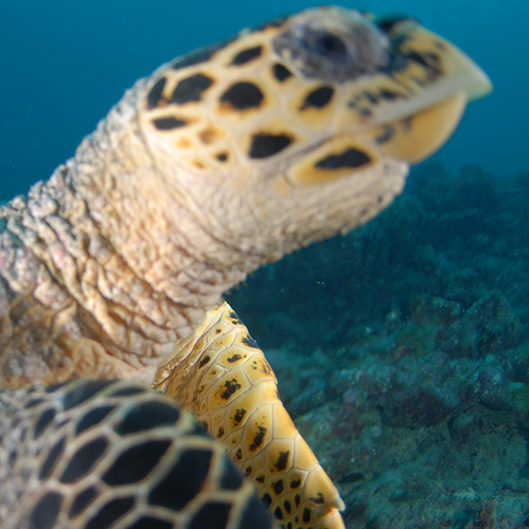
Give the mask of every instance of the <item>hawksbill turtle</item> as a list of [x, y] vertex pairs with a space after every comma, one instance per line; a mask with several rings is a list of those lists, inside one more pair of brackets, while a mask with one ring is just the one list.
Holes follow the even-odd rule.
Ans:
[[[137, 83], [82, 142], [73, 158], [57, 168], [48, 181], [34, 184], [27, 197], [17, 197], [0, 209], [0, 354], [2, 391], [0, 395], [0, 519], [3, 529], [76, 529], [265, 528], [273, 525], [254, 489], [280, 524], [287, 529], [335, 529], [343, 527], [340, 494], [294, 426], [279, 399], [273, 371], [242, 322], [220, 296], [258, 267], [308, 244], [347, 231], [377, 215], [402, 191], [409, 164], [423, 160], [445, 142], [456, 126], [468, 101], [490, 92], [487, 76], [455, 46], [406, 17], [378, 18], [370, 14], [335, 6], [306, 10], [239, 33], [233, 38], [173, 60]], [[192, 417], [191, 411], [213, 437], [209, 438]]]

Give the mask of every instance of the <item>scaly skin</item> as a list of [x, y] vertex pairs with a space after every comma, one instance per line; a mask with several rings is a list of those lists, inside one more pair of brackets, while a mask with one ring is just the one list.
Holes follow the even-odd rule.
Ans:
[[[36, 381], [48, 384], [79, 377], [136, 379], [151, 384], [159, 365], [171, 367], [168, 387], [178, 387], [178, 398], [200, 414], [201, 395], [194, 392], [195, 383], [184, 384], [187, 366], [179, 363], [183, 346], [201, 353], [198, 330], [223, 293], [260, 266], [308, 244], [347, 231], [375, 216], [402, 191], [409, 163], [423, 159], [441, 145], [456, 127], [467, 100], [485, 94], [491, 87], [484, 73], [449, 43], [407, 19], [378, 20], [351, 10], [330, 7], [307, 11], [240, 34], [237, 38], [164, 65], [147, 78], [139, 81], [78, 148], [74, 157], [58, 168], [47, 182], [35, 184], [26, 198], [17, 198], [0, 209], [0, 345], [1, 381], [4, 388], [20, 388]], [[309, 505], [308, 522], [282, 517], [284, 526], [340, 527], [341, 499], [329, 495], [324, 507]], [[295, 436], [286, 414], [278, 424]], [[308, 447], [296, 453], [298, 458], [313, 456]], [[269, 393], [270, 406], [277, 406], [275, 394]]]
[[214, 438], [221, 440], [227, 445], [230, 458], [243, 474], [251, 478], [267, 506], [283, 524], [292, 523], [294, 527], [321, 527], [334, 528], [343, 527], [339, 511], [345, 507], [336, 488], [319, 463], [317, 459], [297, 430], [279, 398], [276, 377], [260, 349], [248, 333], [247, 329], [227, 303], [209, 311], [206, 319], [168, 364], [162, 365], [155, 379], [154, 388], [179, 401], [203, 423]]
[[0, 427], [3, 434], [0, 456], [0, 520], [2, 529], [102, 529], [116, 519], [115, 529], [196, 529], [207, 526], [212, 515], [228, 529], [272, 529], [272, 522], [248, 481], [244, 480], [227, 459], [222, 446], [211, 439], [196, 424], [190, 413], [181, 411], [167, 399], [147, 390], [135, 381], [74, 381], [57, 388], [33, 388], [0, 393]]

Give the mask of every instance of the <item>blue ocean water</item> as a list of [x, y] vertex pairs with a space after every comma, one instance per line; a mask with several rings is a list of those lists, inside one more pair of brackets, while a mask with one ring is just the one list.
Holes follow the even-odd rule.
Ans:
[[[70, 156], [83, 136], [91, 132], [98, 121], [137, 78], [148, 74], [161, 63], [190, 50], [271, 18], [318, 4], [297, 0], [268, 0], [262, 3], [239, 0], [189, 2], [162, 0], [149, 1], [125, 0], [78, 2], [67, 0], [35, 1], [3, 0], [0, 21], [0, 200], [24, 192], [32, 182], [48, 177], [56, 166]], [[529, 109], [526, 98], [529, 73], [525, 59], [529, 54], [529, 38], [526, 31], [526, 22], [529, 17], [529, 3], [524, 0], [443, 0], [364, 0], [343, 4], [382, 13], [409, 13], [419, 18], [424, 25], [453, 41], [478, 62], [491, 77], [495, 86], [495, 94], [470, 106], [459, 130], [437, 156], [450, 166], [457, 167], [465, 163], [478, 163], [494, 174], [509, 176], [528, 169], [527, 128]]]

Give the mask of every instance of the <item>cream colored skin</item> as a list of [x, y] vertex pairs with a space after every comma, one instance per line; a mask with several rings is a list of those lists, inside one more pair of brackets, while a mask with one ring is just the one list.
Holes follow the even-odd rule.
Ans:
[[[202, 63], [174, 69], [170, 63], [136, 84], [79, 147], [74, 157], [58, 168], [47, 182], [34, 185], [26, 199], [17, 198], [0, 210], [0, 282], [0, 360], [3, 386], [12, 389], [36, 381], [50, 383], [75, 377], [132, 378], [151, 383], [158, 366], [167, 362], [225, 292], [260, 266], [315, 241], [346, 232], [375, 216], [402, 191], [409, 163], [424, 158], [441, 145], [456, 127], [467, 100], [490, 91], [490, 82], [477, 66], [449, 43], [408, 20], [383, 27], [357, 12], [333, 7], [306, 11], [254, 32], [246, 32]], [[258, 87], [263, 97], [260, 105], [239, 112], [221, 99], [231, 84], [248, 80]], [[339, 37], [347, 50], [345, 63], [322, 56], [302, 39], [317, 32]], [[170, 100], [180, 82], [199, 73], [214, 81], [196, 100], [181, 105]], [[288, 135], [291, 144], [273, 155], [256, 159], [249, 156], [254, 135]], [[363, 153], [369, 161], [354, 168], [320, 169], [317, 163], [349, 150]], [[333, 95], [328, 105], [301, 110], [308, 94], [324, 85], [332, 87]], [[241, 50], [262, 46], [262, 56], [237, 68], [230, 63]], [[169, 118], [185, 121], [186, 126], [160, 131], [153, 121]], [[282, 64], [292, 75], [282, 83], [271, 74], [273, 64]], [[163, 76], [166, 80], [162, 92], [153, 97], [153, 89]], [[218, 153], [228, 153], [227, 162], [219, 162]], [[401, 59], [399, 68], [390, 67], [394, 58]], [[173, 376], [181, 376], [176, 365]]]

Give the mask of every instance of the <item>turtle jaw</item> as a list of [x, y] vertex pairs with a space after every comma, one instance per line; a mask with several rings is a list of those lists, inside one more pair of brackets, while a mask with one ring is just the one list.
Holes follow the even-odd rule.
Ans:
[[325, 139], [300, 161], [292, 164], [286, 173], [290, 183], [299, 186], [313, 186], [344, 177], [369, 168], [381, 160], [390, 158], [413, 165], [425, 159], [442, 147], [454, 132], [462, 117], [468, 102], [484, 96], [492, 91], [492, 84], [481, 68], [459, 49], [441, 37], [427, 30], [414, 21], [408, 19], [394, 25], [388, 33], [391, 51], [389, 63], [375, 73], [340, 83], [337, 88], [338, 110], [332, 121], [332, 130], [341, 132]]
[[391, 141], [381, 143], [380, 150], [385, 154], [399, 160], [414, 164], [426, 159], [442, 147], [452, 135], [462, 118], [467, 102], [467, 94], [460, 92], [448, 98], [423, 110], [403, 120], [385, 125], [397, 131]]
[[411, 20], [407, 20], [394, 27], [391, 32], [392, 48], [401, 56], [410, 59], [404, 67], [389, 66], [387, 74], [414, 96], [383, 111], [383, 121], [377, 123], [377, 118], [373, 119], [371, 124], [376, 126], [366, 134], [374, 139], [382, 153], [411, 164], [420, 162], [431, 155], [444, 145], [455, 130], [463, 115], [467, 103], [487, 95], [492, 91], [492, 83], [482, 69], [471, 59], [454, 45]]

